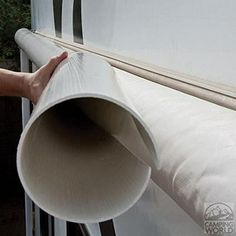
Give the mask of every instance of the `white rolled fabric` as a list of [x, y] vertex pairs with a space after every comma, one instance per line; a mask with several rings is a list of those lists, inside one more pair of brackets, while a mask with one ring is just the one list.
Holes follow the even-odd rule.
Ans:
[[[17, 166], [20, 179], [27, 193], [38, 206], [52, 215], [65, 220], [85, 223], [103, 221], [119, 215], [131, 207], [141, 196], [149, 182], [151, 169], [146, 163], [156, 163], [156, 155], [150, 133], [139, 115], [122, 93], [114, 77], [114, 71], [108, 63], [92, 55], [80, 53], [74, 53], [57, 68], [34, 110], [32, 115], [21, 136], [18, 148], [17, 159]], [[34, 35], [26, 30], [20, 30], [16, 35], [16, 41], [38, 67], [42, 65], [54, 54], [55, 45], [41, 41]], [[37, 45], [35, 51], [32, 45]]]
[[236, 111], [222, 107], [217, 105], [154, 83], [140, 78], [120, 70], [116, 70], [116, 77], [120, 87], [135, 107], [153, 134], [155, 143], [157, 149], [158, 163], [157, 168], [152, 168], [152, 180], [163, 190], [204, 229], [206, 207], [212, 204], [221, 203], [231, 206], [233, 212], [236, 214]]
[[[57, 198], [50, 198], [44, 208], [55, 215], [60, 215], [49, 208], [55, 204], [55, 209], [63, 208], [61, 217], [86, 222], [103, 220], [125, 211], [136, 201], [146, 186], [151, 167], [151, 179], [164, 191], [202, 227], [204, 227], [205, 205], [210, 204], [221, 203], [230, 205], [234, 213], [236, 212], [236, 173], [236, 112], [231, 110], [143, 79], [126, 72], [116, 69], [114, 74], [109, 65], [95, 57], [83, 54], [75, 54], [58, 68], [38, 104], [28, 125], [21, 138], [18, 151], [18, 169], [21, 180], [27, 192], [29, 192], [28, 185], [34, 186], [35, 195], [31, 195], [37, 203], [40, 198], [44, 200], [49, 193], [35, 185], [42, 182], [46, 183], [50, 181], [59, 185], [61, 179], [67, 179], [65, 174], [59, 179], [55, 177], [59, 172], [50, 172], [51, 179], [44, 175], [44, 169], [39, 167], [44, 159], [44, 166], [49, 167], [62, 165], [62, 161], [53, 161], [53, 166], [50, 158], [44, 158], [43, 147], [47, 144], [53, 152], [61, 154], [60, 149], [49, 141], [50, 135], [59, 142], [71, 143], [70, 135], [64, 133], [65, 131], [58, 128], [58, 122], [65, 124], [73, 124], [77, 106], [82, 112], [78, 114], [87, 116], [84, 122], [92, 120], [96, 125], [94, 129], [85, 129], [83, 123], [78, 124], [78, 130], [82, 133], [81, 137], [93, 137], [102, 130], [106, 130], [107, 137], [111, 137], [115, 144], [126, 148], [125, 155], [120, 155], [121, 148], [119, 148], [119, 158], [112, 160], [118, 165], [124, 160], [122, 167], [112, 174], [118, 173], [118, 179], [126, 173], [124, 167], [128, 168], [127, 173], [132, 174], [134, 185], [139, 188], [131, 187], [127, 181], [130, 177], [124, 179], [124, 188], [128, 193], [132, 189], [136, 189], [138, 193], [135, 198], [117, 198], [118, 194], [111, 195], [110, 201], [104, 201], [104, 209], [110, 212], [99, 219], [101, 212], [98, 208], [90, 209], [90, 197], [86, 208], [81, 211], [86, 215], [94, 209], [97, 217], [75, 217], [77, 213], [70, 218], [69, 214], [74, 211], [74, 205], [67, 202], [58, 193], [58, 189], [54, 187], [49, 191], [56, 193]], [[15, 39], [26, 52], [31, 59], [40, 59], [40, 55], [34, 55], [34, 50], [28, 47], [37, 41], [32, 34], [22, 30]], [[73, 91], [77, 93], [80, 88], [84, 93], [81, 99], [75, 99], [69, 92]], [[39, 131], [43, 125], [45, 134], [50, 129], [56, 131], [40, 138]], [[31, 144], [27, 148], [23, 146], [27, 143], [35, 142], [38, 151], [36, 156]], [[51, 55], [56, 52], [55, 45], [49, 46], [52, 52], [43, 51], [43, 59], [45, 54]], [[92, 96], [88, 89], [102, 94], [103, 99]], [[104, 184], [104, 190], [111, 190], [114, 184]], [[94, 195], [94, 202], [101, 200], [104, 195]], [[38, 173], [34, 176], [41, 174], [44, 181], [39, 178], [29, 178], [36, 173], [38, 168]], [[113, 175], [109, 173], [105, 178], [110, 183], [114, 182], [108, 177]], [[67, 128], [75, 133], [74, 124]], [[115, 153], [116, 148], [104, 146]], [[67, 168], [64, 162], [60, 174]], [[133, 164], [127, 165], [126, 160], [133, 160]], [[68, 183], [75, 183], [77, 179], [70, 179]], [[137, 172], [132, 168], [126, 166], [137, 166]], [[72, 192], [68, 191], [63, 195], [70, 196]], [[105, 173], [110, 169], [106, 167], [102, 169]], [[96, 146], [97, 138], [90, 147]], [[102, 149], [100, 147], [95, 151], [100, 153]], [[117, 199], [117, 204], [109, 204]], [[54, 116], [62, 119], [54, 120]], [[64, 211], [68, 205], [72, 207]], [[45, 125], [48, 119], [50, 125]], [[76, 194], [74, 200], [79, 200]], [[35, 166], [31, 159], [35, 159]], [[78, 190], [84, 192], [88, 189]], [[63, 99], [59, 96], [66, 95]], [[64, 141], [61, 137], [67, 137]], [[65, 79], [68, 75], [67, 84]], [[74, 147], [80, 146], [75, 143]], [[24, 37], [29, 37], [25, 41]], [[67, 114], [71, 114], [68, 118]]]

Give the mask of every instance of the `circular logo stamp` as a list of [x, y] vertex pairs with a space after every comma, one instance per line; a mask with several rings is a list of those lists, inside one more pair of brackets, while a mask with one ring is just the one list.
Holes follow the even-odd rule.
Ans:
[[234, 204], [230, 203], [216, 202], [218, 203], [206, 203], [205, 205], [204, 220], [204, 231], [206, 234], [215, 235], [223, 235], [227, 233], [229, 234], [233, 233], [234, 229], [234, 220], [233, 205]]

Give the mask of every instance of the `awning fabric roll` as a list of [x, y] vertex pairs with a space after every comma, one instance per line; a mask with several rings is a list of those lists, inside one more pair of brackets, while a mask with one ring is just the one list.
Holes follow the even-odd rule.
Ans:
[[231, 206], [233, 212], [236, 213], [236, 111], [231, 110], [176, 91], [162, 86], [158, 86], [152, 82], [144, 80], [120, 70], [116, 70], [116, 77], [122, 91], [126, 94], [150, 129], [154, 137], [157, 150], [158, 162], [157, 168], [152, 168], [152, 179], [156, 183], [181, 207], [202, 227], [204, 227], [206, 207], [212, 204], [220, 203], [224, 203]]
[[[151, 171], [150, 165], [156, 161], [156, 155], [150, 132], [139, 115], [122, 93], [114, 77], [114, 71], [108, 63], [90, 54], [74, 53], [58, 67], [36, 106], [19, 142], [17, 165], [20, 178], [27, 193], [40, 207], [50, 214], [63, 219], [76, 222], [94, 222], [101, 221], [115, 217], [130, 208], [141, 196], [149, 182]], [[61, 51], [54, 44], [45, 44], [27, 30], [21, 30], [16, 35], [16, 40], [20, 46], [37, 66], [43, 65], [55, 53]], [[32, 49], [31, 45], [36, 45], [37, 50]]]
[[[151, 168], [151, 179], [164, 191], [200, 225], [204, 226], [204, 217], [206, 204], [222, 203], [230, 205], [235, 213], [236, 185], [236, 112], [197, 98], [137, 77], [128, 73], [111, 67], [102, 60], [89, 54], [74, 54], [58, 67], [35, 109], [29, 122], [21, 137], [18, 149], [17, 163], [20, 178], [25, 189], [35, 202], [39, 204], [44, 210], [61, 218], [79, 222], [93, 222], [108, 219], [120, 214], [133, 205], [141, 195], [147, 185]], [[16, 35], [16, 41], [34, 63], [41, 67], [51, 56], [57, 54], [61, 49], [26, 30], [19, 30]], [[97, 163], [103, 163], [102, 167], [97, 171]], [[76, 178], [68, 177], [68, 170], [73, 174]], [[73, 153], [69, 161], [67, 153]], [[31, 45], [40, 45], [32, 49]]]

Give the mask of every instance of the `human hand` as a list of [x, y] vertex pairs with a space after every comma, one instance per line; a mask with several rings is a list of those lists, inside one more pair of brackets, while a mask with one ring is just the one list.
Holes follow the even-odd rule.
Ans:
[[25, 93], [27, 98], [31, 100], [34, 104], [36, 104], [46, 86], [51, 78], [52, 75], [57, 66], [66, 58], [68, 57], [68, 53], [65, 51], [59, 55], [52, 58], [51, 58], [49, 62], [36, 71], [37, 72], [27, 74], [26, 78], [25, 79], [26, 89]]

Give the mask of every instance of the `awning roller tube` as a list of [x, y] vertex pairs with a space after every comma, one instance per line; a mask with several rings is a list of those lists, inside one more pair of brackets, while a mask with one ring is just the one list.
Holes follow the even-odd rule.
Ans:
[[[145, 190], [151, 176], [151, 167], [157, 164], [156, 152], [150, 132], [133, 106], [127, 101], [115, 79], [112, 67], [100, 58], [89, 54], [79, 53], [73, 53], [58, 66], [34, 110], [32, 115], [21, 136], [17, 154], [17, 166], [20, 179], [27, 193], [37, 205], [50, 214], [59, 218], [70, 221], [83, 223], [103, 221], [119, 215], [131, 207], [141, 196]], [[38, 67], [46, 63], [50, 58], [64, 50], [52, 43], [42, 39], [27, 30], [23, 29], [17, 32], [15, 38], [19, 46]]]

